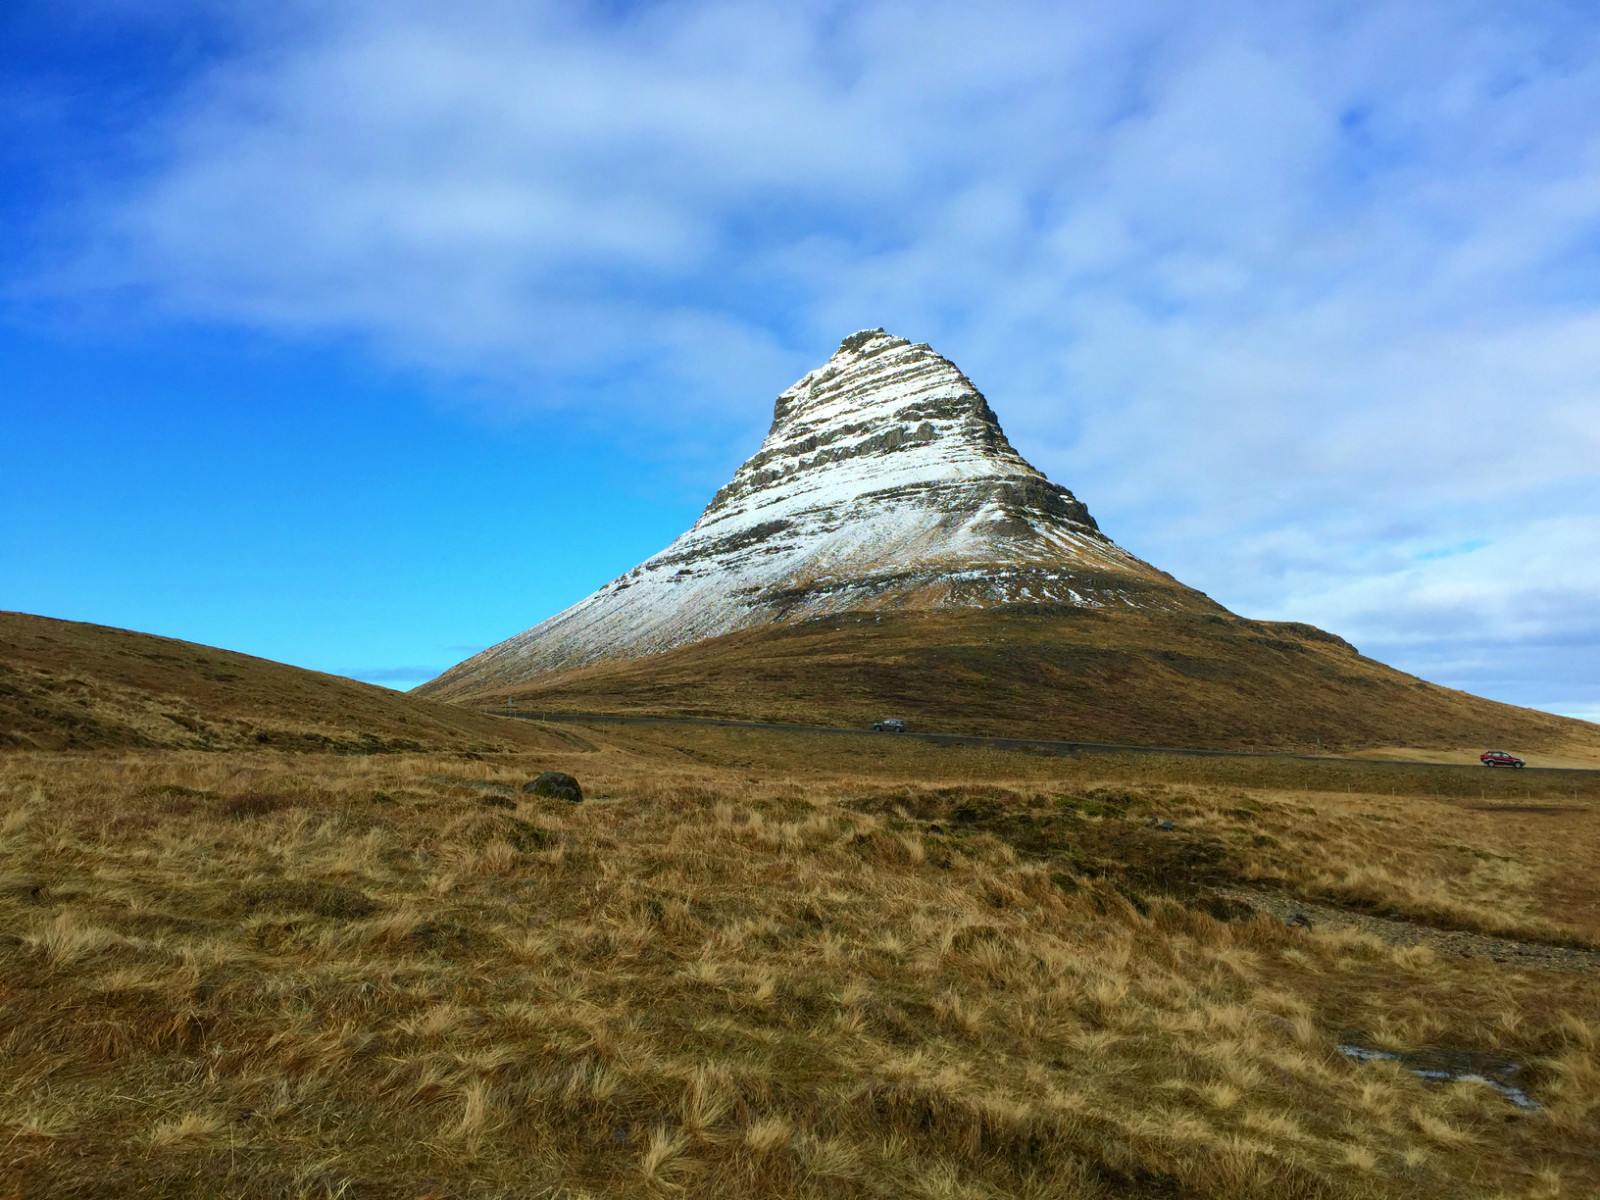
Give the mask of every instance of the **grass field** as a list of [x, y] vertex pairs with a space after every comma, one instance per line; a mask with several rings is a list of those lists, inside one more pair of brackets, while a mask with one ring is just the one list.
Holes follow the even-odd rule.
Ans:
[[[1579, 949], [1600, 944], [1600, 777], [1272, 761], [1053, 756], [721, 729], [594, 727], [498, 734], [487, 740], [547, 739], [507, 752], [287, 754], [271, 748], [10, 753], [0, 770], [0, 1196], [308, 1196], [1541, 1197], [1593, 1195], [1600, 1186], [1600, 976], [1581, 958], [1532, 967], [1387, 943], [1372, 934], [1291, 927], [1226, 896], [1258, 894], [1337, 905], [1430, 930], [1473, 930]], [[1522, 1108], [1485, 1083], [1424, 1081], [1398, 1061], [1352, 1061], [1340, 1044], [1507, 1065], [1538, 1108]], [[519, 784], [547, 767], [574, 772], [590, 794], [581, 806], [529, 798]]]

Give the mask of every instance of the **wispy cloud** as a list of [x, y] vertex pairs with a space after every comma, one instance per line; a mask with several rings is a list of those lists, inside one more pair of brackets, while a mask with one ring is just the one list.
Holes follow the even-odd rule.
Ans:
[[[768, 398], [851, 329], [879, 323], [944, 350], [990, 393], [1020, 448], [1087, 500], [1112, 533], [1132, 548], [1242, 610], [1319, 621], [1422, 665], [1492, 637], [1569, 637], [1600, 643], [1600, 152], [1600, 21], [1585, 5], [1468, 3], [1136, 5], [702, 2], [616, 6], [356, 1], [259, 28], [143, 129], [144, 168], [108, 182], [80, 212], [82, 250], [48, 282], [59, 291], [136, 294], [158, 311], [295, 335], [354, 334], [394, 361], [523, 383], [529, 400], [613, 410], [688, 438], [711, 417], [750, 436]], [[1516, 698], [1529, 699], [1549, 661], [1533, 650]]]

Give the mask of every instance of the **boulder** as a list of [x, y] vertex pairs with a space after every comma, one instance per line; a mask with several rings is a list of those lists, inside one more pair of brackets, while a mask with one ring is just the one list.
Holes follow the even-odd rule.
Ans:
[[524, 786], [524, 792], [545, 797], [564, 800], [573, 803], [580, 803], [583, 799], [582, 789], [577, 780], [571, 775], [555, 771], [546, 771]]

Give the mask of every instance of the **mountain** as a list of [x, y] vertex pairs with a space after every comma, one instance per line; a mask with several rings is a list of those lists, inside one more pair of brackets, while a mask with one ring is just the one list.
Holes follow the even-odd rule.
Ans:
[[829, 361], [778, 396], [768, 436], [688, 531], [659, 553], [572, 607], [452, 668], [413, 694], [460, 703], [591, 712], [714, 716], [858, 726], [891, 714], [935, 730], [1215, 748], [1331, 750], [1401, 747], [1450, 751], [1497, 743], [1560, 754], [1600, 752], [1600, 727], [1440, 688], [1363, 656], [1342, 639], [1304, 624], [1259, 622], [1240, 617], [1114, 544], [1072, 492], [1048, 480], [1015, 452], [985, 398], [957, 367], [928, 348], [877, 329], [851, 335]]
[[560, 614], [463, 662], [419, 691], [451, 698], [602, 660], [641, 657], [736, 631], [848, 611], [930, 611], [1024, 603], [1164, 611], [1223, 612], [1219, 606], [1119, 547], [1101, 531], [1083, 503], [1026, 462], [1011, 446], [983, 395], [954, 364], [929, 349], [876, 329], [846, 337], [834, 357], [779, 395], [766, 441], [716, 495], [693, 526], [664, 550]]
[[357, 753], [427, 750], [474, 751], [541, 748], [560, 734], [416, 698], [377, 686], [215, 648], [127, 630], [13, 612], [0, 612], [0, 750], [83, 750], [116, 749], [274, 750]]

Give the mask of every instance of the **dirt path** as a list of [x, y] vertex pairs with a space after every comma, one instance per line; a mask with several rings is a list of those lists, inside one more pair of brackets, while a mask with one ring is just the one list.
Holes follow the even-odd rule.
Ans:
[[1387, 944], [1400, 946], [1425, 945], [1442, 955], [1459, 958], [1485, 959], [1535, 968], [1600, 973], [1600, 952], [1459, 931], [1438, 929], [1416, 923], [1385, 919], [1275, 893], [1235, 890], [1219, 894], [1288, 922], [1302, 915], [1313, 929], [1340, 930], [1353, 929], [1374, 935]]

